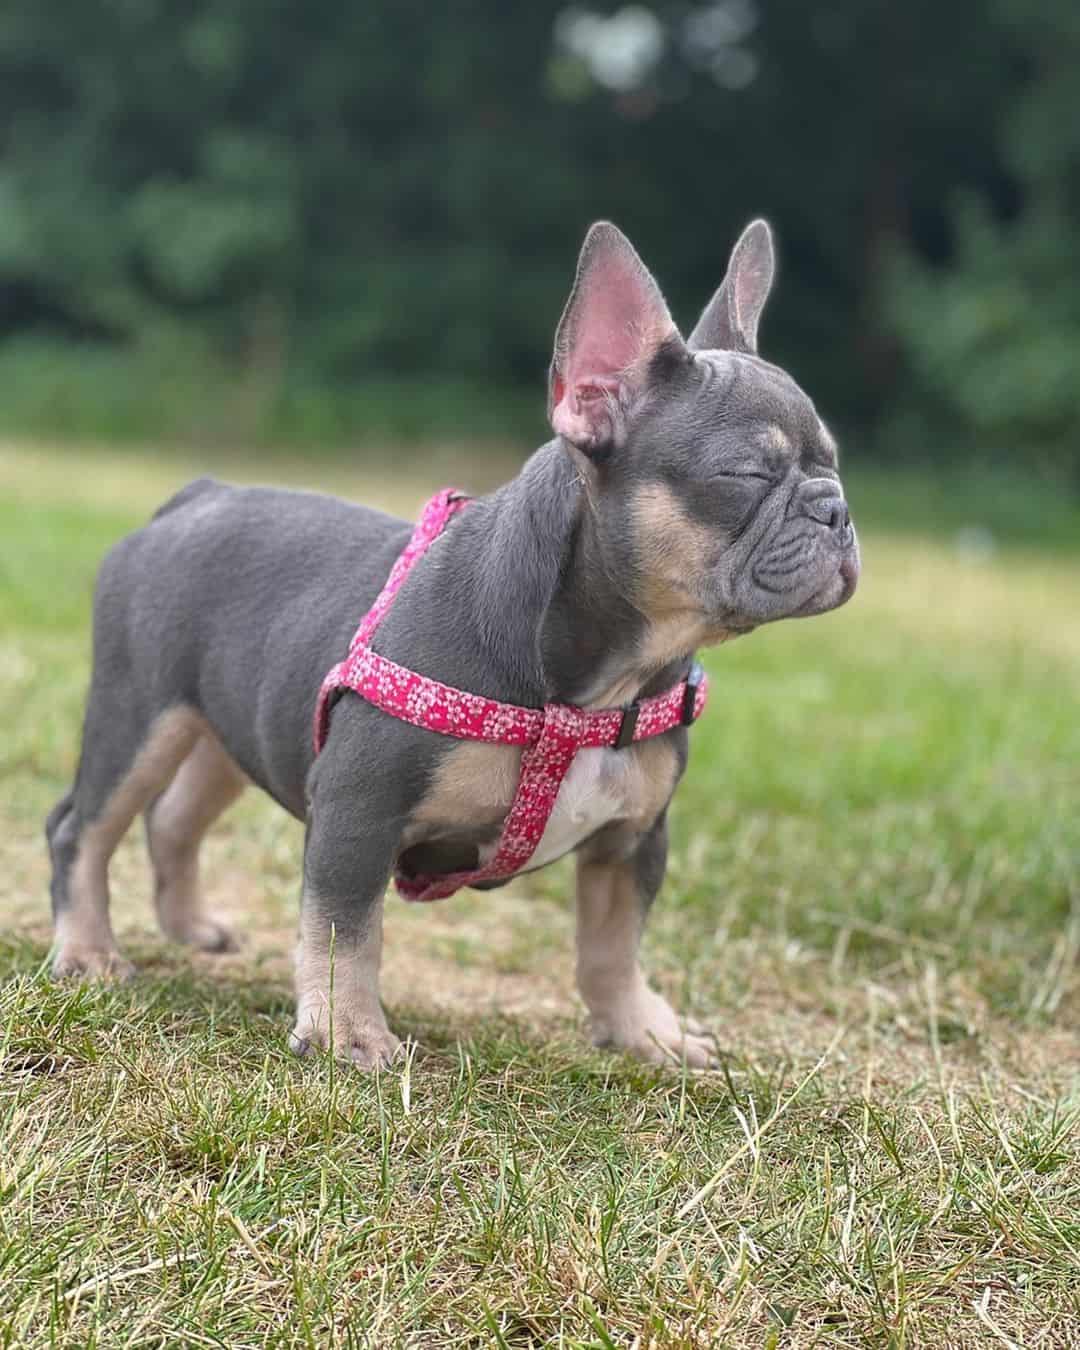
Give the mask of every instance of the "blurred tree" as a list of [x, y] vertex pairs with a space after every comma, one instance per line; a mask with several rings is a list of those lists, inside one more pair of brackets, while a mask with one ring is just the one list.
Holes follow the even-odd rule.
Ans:
[[[1066, 146], [1078, 123], [1066, 113], [1072, 6], [1053, 0], [1027, 32], [1018, 0], [830, 0], [678, 0], [585, 7], [472, 0], [447, 8], [407, 1], [342, 5], [336, 0], [8, 0], [0, 14], [0, 338], [17, 344], [40, 332], [126, 349], [202, 350], [260, 400], [286, 380], [324, 389], [397, 378], [539, 385], [580, 237], [591, 219], [608, 215], [628, 231], [665, 284], [679, 318], [688, 326], [718, 281], [732, 238], [752, 213], [770, 215], [781, 237], [782, 284], [766, 322], [765, 350], [804, 378], [831, 419], [868, 428], [903, 395], [905, 370], [954, 417], [972, 420], [970, 399], [940, 387], [942, 327], [919, 341], [920, 285], [941, 289], [916, 260], [928, 258], [977, 298], [990, 235], [1006, 250], [1030, 235], [1028, 268], [1059, 280], [1076, 202], [1064, 201]], [[987, 229], [953, 244], [951, 199], [958, 188], [992, 204]], [[895, 240], [909, 258], [903, 288], [879, 285]], [[1029, 386], [1025, 427], [1045, 412]]]
[[1006, 207], [971, 192], [950, 195], [953, 242], [945, 260], [931, 265], [902, 245], [886, 281], [886, 305], [915, 378], [903, 395], [894, 426], [908, 436], [944, 436], [987, 454], [1031, 460], [1052, 472], [1063, 471], [1080, 491], [1080, 125], [1076, 73], [1080, 60], [1080, 9], [1070, 0], [1049, 0], [1035, 11], [1016, 0], [996, 0], [994, 15], [1023, 55], [1023, 81], [1002, 109], [994, 130], [1016, 187], [1016, 199]]

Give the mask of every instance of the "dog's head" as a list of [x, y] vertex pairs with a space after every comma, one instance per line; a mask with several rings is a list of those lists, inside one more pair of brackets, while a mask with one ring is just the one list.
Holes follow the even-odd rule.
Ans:
[[688, 339], [681, 338], [659, 289], [627, 239], [610, 223], [594, 224], [584, 242], [573, 289], [557, 332], [550, 379], [549, 414], [553, 428], [577, 459], [585, 478], [590, 508], [606, 567], [621, 578], [642, 614], [654, 621], [676, 618], [688, 624], [698, 642], [743, 632], [767, 621], [822, 613], [847, 601], [859, 574], [859, 550], [838, 474], [835, 444], [809, 398], [786, 372], [757, 355], [757, 330], [775, 271], [770, 228], [760, 219], [747, 228], [733, 250], [726, 276]]

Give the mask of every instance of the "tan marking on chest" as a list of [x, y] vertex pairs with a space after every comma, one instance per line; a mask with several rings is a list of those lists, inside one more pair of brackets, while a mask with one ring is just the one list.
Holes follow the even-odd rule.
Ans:
[[[664, 738], [653, 738], [625, 750], [590, 748], [579, 751], [562, 783], [554, 809], [527, 870], [543, 866], [572, 849], [604, 826], [621, 820], [643, 831], [650, 827], [669, 800], [677, 779], [678, 763], [674, 748]], [[465, 741], [443, 757], [428, 793], [413, 814], [402, 840], [403, 849], [426, 839], [502, 822], [517, 791], [521, 751], [512, 747]], [[496, 844], [481, 849], [481, 864], [491, 860]]]
[[656, 737], [628, 750], [598, 748], [579, 751], [562, 785], [553, 813], [526, 870], [534, 870], [568, 852], [609, 824], [624, 823], [641, 832], [648, 830], [668, 800], [674, 788], [678, 762], [672, 747]]
[[505, 817], [516, 790], [520, 769], [521, 750], [517, 747], [491, 744], [475, 741], [462, 741], [442, 756], [427, 792], [413, 812], [403, 834], [402, 847], [406, 848], [424, 839], [436, 839], [447, 833], [460, 833], [461, 829], [497, 824]]

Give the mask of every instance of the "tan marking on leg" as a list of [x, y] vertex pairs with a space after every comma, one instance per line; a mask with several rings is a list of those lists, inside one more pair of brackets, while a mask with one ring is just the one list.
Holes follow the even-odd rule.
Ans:
[[108, 863], [118, 843], [136, 815], [154, 795], [166, 786], [182, 759], [188, 753], [204, 723], [191, 709], [174, 708], [158, 717], [126, 775], [114, 790], [97, 818], [82, 829], [68, 880], [68, 902], [57, 917], [53, 975], [83, 974], [91, 978], [126, 977], [134, 968], [119, 955], [109, 918]]
[[690, 1068], [705, 1068], [716, 1058], [710, 1039], [684, 1031], [677, 1015], [664, 998], [649, 987], [637, 959], [642, 923], [642, 907], [632, 863], [604, 864], [579, 860], [577, 878], [577, 979], [579, 991], [589, 1011], [592, 1035], [596, 1044], [616, 1046], [650, 1062], [686, 1062]]
[[307, 1054], [313, 1046], [333, 1049], [334, 1056], [368, 1070], [389, 1065], [400, 1051], [401, 1043], [388, 1028], [379, 996], [379, 974], [382, 950], [383, 896], [371, 905], [365, 930], [359, 937], [347, 942], [318, 917], [318, 901], [305, 896], [296, 964], [297, 1019], [289, 1044], [296, 1053]]
[[236, 944], [227, 926], [204, 911], [198, 885], [198, 859], [200, 843], [209, 827], [243, 790], [249, 781], [209, 730], [201, 736], [176, 773], [174, 779], [147, 815], [147, 839], [155, 876], [155, 903], [161, 929], [171, 939], [211, 951], [231, 950]]

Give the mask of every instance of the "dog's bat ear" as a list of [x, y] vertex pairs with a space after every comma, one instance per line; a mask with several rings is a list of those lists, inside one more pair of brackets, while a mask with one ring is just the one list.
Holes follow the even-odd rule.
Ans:
[[725, 278], [704, 311], [687, 344], [694, 350], [732, 350], [756, 354], [759, 320], [773, 283], [775, 262], [771, 230], [765, 220], [757, 219], [747, 227], [734, 247]]
[[581, 250], [574, 285], [558, 327], [550, 373], [548, 411], [553, 431], [587, 454], [596, 455], [615, 445], [627, 411], [646, 382], [650, 363], [665, 344], [683, 345], [660, 290], [627, 238], [612, 224], [602, 221], [591, 226]]

